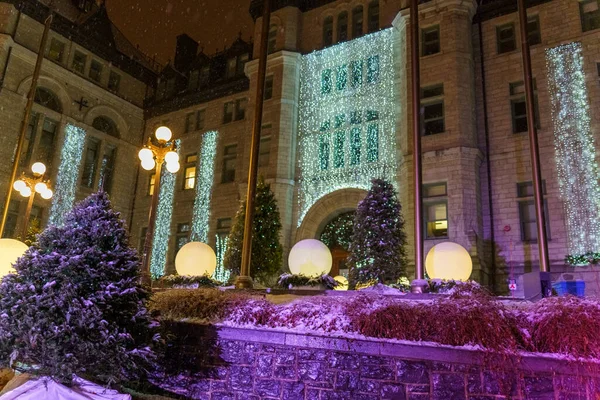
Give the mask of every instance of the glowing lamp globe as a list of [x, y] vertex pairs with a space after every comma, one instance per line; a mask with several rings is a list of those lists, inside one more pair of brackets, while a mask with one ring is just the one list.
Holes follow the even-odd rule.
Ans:
[[166, 166], [167, 170], [171, 173], [175, 173], [179, 171], [180, 167], [180, 163], [178, 162], [170, 162], [172, 163], [167, 162]]
[[465, 281], [469, 279], [472, 271], [472, 260], [470, 255], [466, 249], [457, 243], [449, 242], [444, 242], [434, 246], [428, 253], [426, 259], [426, 270], [429, 276], [434, 279], [453, 280], [458, 280]]
[[348, 290], [349, 286], [348, 280], [346, 277], [339, 275], [341, 276], [338, 276], [334, 277], [334, 280], [339, 284], [335, 287], [334, 288], [335, 290], [344, 291]]
[[189, 242], [182, 247], [176, 255], [175, 264], [177, 273], [182, 276], [193, 276], [212, 275], [216, 268], [216, 257], [215, 253], [211, 247], [204, 243], [198, 242]]
[[178, 163], [179, 161], [179, 155], [177, 152], [173, 151], [170, 151], [166, 153], [165, 157], [165, 161], [168, 163]]
[[13, 187], [16, 191], [20, 192], [27, 187], [27, 184], [22, 180], [18, 180], [14, 182]]
[[148, 148], [143, 148], [139, 151], [138, 156], [141, 161], [152, 159], [154, 158], [154, 155], [152, 151]]
[[151, 170], [155, 167], [156, 163], [155, 163], [154, 159], [149, 158], [151, 159], [145, 158], [147, 159], [142, 160], [141, 165], [143, 169], [147, 170]]
[[41, 162], [37, 162], [33, 164], [31, 168], [32, 172], [37, 175], [41, 175], [45, 174], [46, 170], [46, 166], [42, 163]]
[[156, 138], [160, 141], [167, 142], [171, 139], [172, 135], [171, 131], [168, 127], [162, 126], [158, 128], [157, 128], [155, 132], [155, 134]]
[[308, 276], [318, 276], [326, 274], [330, 272], [332, 265], [332, 256], [328, 247], [320, 241], [315, 239], [305, 239], [297, 243], [293, 247], [289, 254], [288, 261], [289, 268], [292, 274]]
[[30, 197], [32, 193], [32, 191], [30, 187], [26, 187], [20, 191], [20, 194], [24, 197]]
[[40, 182], [35, 185], [35, 190], [36, 192], [41, 194], [48, 190], [47, 184], [43, 182]]
[[21, 242], [17, 240], [11, 239], [0, 239], [0, 277], [4, 276], [14, 271], [13, 265], [25, 252], [28, 248], [28, 246]]
[[53, 191], [51, 189], [47, 189], [47, 190], [41, 193], [41, 197], [46, 200], [47, 200], [51, 199], [53, 195]]

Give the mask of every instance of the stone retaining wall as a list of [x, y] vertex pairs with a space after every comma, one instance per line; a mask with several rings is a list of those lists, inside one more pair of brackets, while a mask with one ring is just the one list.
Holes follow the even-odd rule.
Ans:
[[575, 400], [600, 400], [600, 376], [597, 365], [574, 363], [548, 358], [525, 356], [517, 358], [484, 356], [481, 352], [426, 345], [401, 344], [378, 340], [358, 340], [281, 332], [277, 331], [210, 327], [183, 323], [172, 323], [169, 327], [179, 342], [170, 344], [169, 360], [177, 367], [186, 369], [190, 368], [196, 372], [176, 377], [162, 377], [158, 383], [164, 388], [194, 399], [212, 400], [307, 399], [345, 399], [368, 400], [391, 399], [406, 400], [498, 400], [502, 399]]

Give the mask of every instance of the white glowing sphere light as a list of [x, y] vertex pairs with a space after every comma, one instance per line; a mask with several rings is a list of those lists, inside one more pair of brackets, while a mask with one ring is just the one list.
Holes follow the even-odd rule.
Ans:
[[207, 244], [199, 242], [189, 242], [182, 247], [176, 255], [175, 264], [177, 273], [182, 276], [193, 276], [212, 275], [216, 268], [216, 255], [212, 248]]
[[155, 159], [147, 158], [143, 160], [142, 159], [141, 165], [144, 170], [152, 170], [155, 166], [156, 164], [154, 160]]
[[32, 191], [30, 187], [26, 187], [20, 191], [20, 194], [24, 197], [30, 197], [32, 193]]
[[155, 158], [154, 157], [153, 151], [148, 148], [143, 148], [139, 151], [138, 156], [141, 161], [142, 161]]
[[179, 171], [180, 167], [180, 163], [178, 162], [170, 162], [172, 163], [167, 162], [166, 166], [167, 170], [171, 173], [176, 173]]
[[47, 200], [51, 199], [53, 195], [53, 191], [51, 189], [47, 189], [47, 190], [41, 193], [41, 197], [46, 200]]
[[178, 163], [179, 161], [179, 156], [177, 152], [173, 151], [170, 151], [166, 153], [165, 157], [165, 161], [168, 163]]
[[25, 181], [21, 180], [18, 180], [14, 182], [13, 187], [16, 191], [21, 192], [25, 187], [26, 189], [27, 185]]
[[41, 194], [45, 192], [48, 188], [47, 184], [43, 182], [40, 182], [35, 185], [35, 190], [36, 192]]
[[162, 126], [158, 128], [157, 128], [155, 132], [155, 135], [158, 140], [163, 142], [167, 142], [171, 139], [172, 135], [171, 131], [168, 127]]
[[318, 276], [330, 273], [332, 265], [332, 256], [328, 247], [320, 241], [315, 239], [305, 239], [297, 243], [293, 247], [289, 254], [288, 261], [289, 268], [292, 274], [308, 276]]
[[0, 278], [14, 271], [13, 265], [25, 252], [28, 248], [28, 246], [21, 242], [17, 240], [11, 239], [0, 239]]
[[430, 278], [434, 279], [453, 280], [458, 280], [465, 281], [469, 279], [472, 272], [472, 260], [470, 255], [466, 249], [457, 243], [449, 242], [445, 242], [435, 245], [428, 253], [426, 259], [426, 270]]
[[44, 175], [46, 171], [46, 167], [43, 163], [39, 162], [35, 162], [31, 167], [32, 172], [37, 175]]

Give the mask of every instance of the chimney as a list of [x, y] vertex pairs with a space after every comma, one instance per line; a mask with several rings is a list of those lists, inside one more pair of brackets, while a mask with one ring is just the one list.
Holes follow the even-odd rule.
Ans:
[[198, 43], [186, 34], [180, 34], [177, 38], [176, 50], [174, 60], [174, 66], [178, 71], [182, 71], [188, 65], [193, 61], [196, 56], [198, 48]]

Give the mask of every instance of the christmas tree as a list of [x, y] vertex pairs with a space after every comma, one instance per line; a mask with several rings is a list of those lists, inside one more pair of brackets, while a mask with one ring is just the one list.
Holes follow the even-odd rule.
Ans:
[[38, 236], [38, 240], [15, 265], [16, 274], [7, 275], [0, 283], [0, 357], [3, 364], [26, 369], [31, 373], [49, 376], [69, 384], [74, 374], [109, 383], [136, 377], [153, 355], [147, 344], [152, 340], [152, 322], [145, 306], [150, 293], [140, 285], [139, 261], [135, 251], [128, 247], [127, 233], [118, 213], [114, 212], [105, 192], [92, 195], [77, 205], [67, 216], [63, 227], [50, 226]]
[[[274, 195], [269, 185], [264, 183], [264, 179], [260, 178], [257, 187], [253, 225], [253, 230], [250, 275], [255, 280], [265, 283], [272, 281], [279, 273], [282, 265], [282, 249], [280, 241], [281, 222], [276, 200]], [[229, 236], [227, 250], [224, 257], [224, 266], [234, 275], [239, 275], [241, 267], [241, 258], [246, 205], [246, 201], [242, 201]]]
[[397, 280], [406, 264], [406, 253], [404, 248], [406, 241], [406, 235], [404, 231], [404, 221], [401, 210], [401, 205], [397, 197], [397, 193], [392, 184], [382, 179], [373, 179], [371, 188], [364, 199], [359, 203], [354, 220], [354, 228], [349, 251], [350, 255], [348, 260], [350, 268], [349, 279], [351, 287], [376, 283], [383, 283]]

